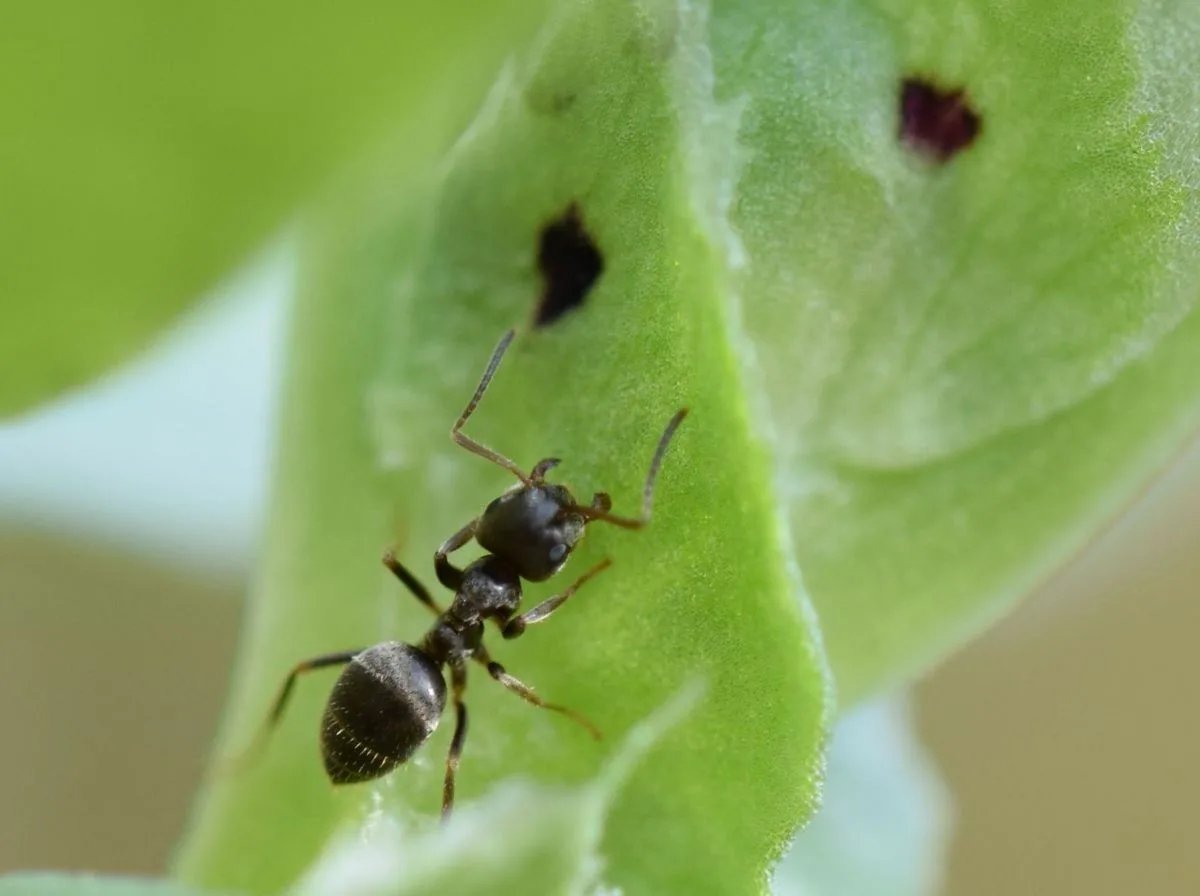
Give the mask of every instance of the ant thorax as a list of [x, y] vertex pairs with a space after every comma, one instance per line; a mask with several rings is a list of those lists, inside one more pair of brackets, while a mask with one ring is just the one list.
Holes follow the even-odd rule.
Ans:
[[522, 595], [520, 579], [514, 566], [496, 555], [485, 555], [463, 569], [461, 583], [448, 610], [442, 614], [423, 640], [422, 647], [436, 662], [454, 665], [473, 658], [482, 642], [483, 622], [491, 617], [506, 622], [519, 608]]
[[484, 549], [509, 561], [516, 569], [519, 576], [529, 581], [543, 581], [554, 575], [563, 565], [584, 532], [586, 519], [574, 509], [577, 505], [569, 491], [562, 485], [543, 483], [519, 484], [490, 503], [476, 524], [475, 535], [477, 541]]
[[468, 624], [495, 617], [506, 619], [514, 613], [520, 605], [522, 592], [517, 569], [505, 559], [495, 555], [485, 555], [467, 566], [463, 571], [462, 581], [446, 615], [452, 619]]

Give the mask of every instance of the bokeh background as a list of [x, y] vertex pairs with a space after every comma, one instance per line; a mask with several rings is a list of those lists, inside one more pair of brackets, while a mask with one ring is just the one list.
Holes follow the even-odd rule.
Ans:
[[[0, 869], [63, 868], [161, 874], [183, 825], [219, 716], [269, 490], [273, 402], [291, 273], [289, 251], [283, 244], [264, 253], [147, 353], [87, 389], [0, 427], [0, 756]], [[907, 700], [917, 737], [952, 798], [948, 814], [924, 759], [914, 758], [922, 781], [893, 802], [931, 802], [931, 807], [894, 806], [893, 822], [920, 830], [927, 891], [954, 894], [1194, 894], [1200, 892], [1200, 854], [1193, 847], [1195, 806], [1200, 792], [1200, 724], [1194, 710], [1194, 646], [1200, 620], [1197, 599], [1200, 448], [1181, 457], [1106, 533], [999, 625], [915, 684]], [[859, 785], [877, 796], [913, 769], [880, 763], [868, 753], [857, 764]], [[833, 762], [854, 765], [855, 744], [874, 737], [869, 708], [854, 710]], [[878, 856], [886, 835], [866, 826], [859, 834], [861, 856]], [[834, 825], [845, 792], [834, 778], [827, 794]], [[903, 726], [907, 711], [893, 702], [888, 716]], [[804, 874], [804, 855], [788, 860]]]

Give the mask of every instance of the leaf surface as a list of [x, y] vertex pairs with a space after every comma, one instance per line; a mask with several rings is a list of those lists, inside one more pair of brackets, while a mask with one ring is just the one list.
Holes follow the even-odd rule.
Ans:
[[[731, 221], [747, 262], [735, 281], [764, 399], [760, 410], [773, 426], [776, 478], [804, 578], [816, 604], [842, 701], [851, 701], [890, 680], [911, 676], [990, 621], [1095, 534], [1200, 424], [1200, 251], [1200, 136], [1196, 116], [1200, 15], [1192, 4], [1017, 1], [1000, 6], [968, 0], [880, 0], [826, 4], [716, 4], [710, 25], [719, 97], [743, 100], [740, 139], [746, 148]], [[976, 142], [940, 166], [898, 139], [900, 83], [913, 76], [963, 96], [982, 121]]]
[[[494, 342], [510, 325], [524, 325], [468, 431], [529, 469], [542, 457], [564, 458], [554, 475], [586, 503], [595, 491], [611, 492], [617, 512], [636, 514], [646, 467], [664, 425], [679, 406], [691, 407], [661, 470], [652, 525], [638, 533], [595, 524], [563, 575], [527, 590], [527, 607], [608, 556], [614, 564], [558, 614], [511, 644], [490, 638], [494, 656], [547, 697], [590, 715], [607, 735], [600, 745], [563, 718], [535, 712], [472, 668], [467, 697], [472, 719], [458, 787], [468, 803], [510, 775], [578, 785], [593, 778], [624, 731], [697, 674], [709, 685], [706, 698], [641, 765], [611, 807], [601, 844], [608, 882], [629, 892], [759, 892], [771, 862], [813, 807], [830, 698], [824, 666], [771, 491], [766, 457], [748, 409], [723, 285], [730, 258], [706, 217], [719, 200], [688, 148], [703, 115], [732, 116], [705, 94], [713, 81], [690, 14], [670, 6], [606, 3], [569, 8], [530, 58], [507, 70], [479, 117], [446, 160], [440, 178], [393, 198], [386, 186], [331, 213], [312, 243], [314, 262], [295, 328], [275, 520], [227, 744], [244, 743], [287, 667], [307, 655], [421, 634], [430, 617], [377, 563], [383, 548], [399, 535], [403, 561], [429, 582], [432, 551], [514, 481], [510, 474], [452, 445], [446, 431], [470, 395]], [[417, 760], [377, 786], [330, 791], [316, 760], [314, 730], [329, 676], [307, 682], [262, 768], [216, 788], [201, 813], [181, 866], [188, 879], [268, 893], [291, 881], [337, 825], [376, 799], [393, 812], [436, 814], [449, 726], [446, 722]], [[542, 329], [527, 325], [544, 292], [536, 261], [546, 228], [575, 218], [602, 255], [603, 270], [583, 303]]]
[[[632, 513], [653, 442], [676, 406], [693, 409], [664, 464], [653, 525], [639, 534], [594, 527], [570, 574], [610, 555], [616, 564], [551, 621], [495, 652], [513, 672], [619, 735], [693, 673], [711, 685], [705, 703], [663, 742], [613, 803], [600, 843], [611, 883], [629, 892], [756, 892], [769, 864], [813, 806], [831, 694], [804, 586], [812, 590], [840, 692], [849, 700], [922, 667], [994, 616], [1095, 531], [1199, 422], [1195, 124], [1180, 113], [1194, 106], [1195, 14], [1173, 4], [988, 4], [960, 1], [608, 3], [566, 8], [532, 51], [507, 68], [482, 112], [432, 177], [384, 171], [368, 196], [340, 196], [312, 235], [310, 273], [295, 330], [275, 522], [230, 724], [230, 744], [245, 740], [273, 685], [296, 658], [391, 637], [416, 638], [428, 619], [372, 561], [397, 536], [404, 561], [426, 578], [430, 553], [512, 479], [453, 447], [445, 437], [500, 332], [524, 325], [469, 431], [526, 467], [549, 455], [580, 498], [604, 489]], [[319, 776], [312, 735], [326, 683], [306, 686], [263, 768], [211, 791], [183, 860], [188, 878], [267, 893], [291, 881], [344, 819], [360, 819], [372, 799], [395, 813], [434, 811], [448, 732], [439, 731], [425, 756], [375, 788], [331, 792]], [[460, 785], [467, 801], [512, 774], [579, 787], [596, 776], [607, 753], [560, 719], [538, 716], [475, 675], [469, 693], [474, 720]], [[937, 163], [900, 136], [900, 85], [912, 77], [958, 91], [982, 121], [975, 142]], [[588, 267], [549, 236], [598, 253], [598, 279], [572, 308]]]

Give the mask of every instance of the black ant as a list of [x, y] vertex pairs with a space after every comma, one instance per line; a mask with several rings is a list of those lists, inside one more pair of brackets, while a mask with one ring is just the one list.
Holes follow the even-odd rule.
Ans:
[[[446, 704], [446, 685], [441, 667], [448, 666], [456, 723], [446, 763], [442, 804], [443, 818], [450, 812], [454, 801], [455, 778], [467, 730], [467, 712], [463, 699], [468, 659], [485, 666], [490, 676], [531, 704], [563, 714], [600, 739], [600, 731], [583, 716], [563, 706], [545, 701], [491, 658], [482, 643], [485, 620], [493, 619], [506, 640], [520, 636], [528, 625], [543, 621], [559, 609], [580, 587], [611, 564], [604, 558], [561, 592], [516, 616], [522, 598], [521, 579], [535, 582], [547, 580], [562, 568], [590, 522], [601, 521], [634, 530], [649, 523], [655, 480], [668, 444], [688, 409], [680, 409], [668, 423], [654, 452], [644, 486], [641, 516], [633, 518], [612, 514], [609, 495], [597, 492], [589, 505], [579, 505], [565, 486], [545, 482], [545, 475], [560, 462], [555, 458], [542, 459], [527, 475], [513, 462], [460, 431], [478, 405], [516, 332], [510, 329], [498, 344], [470, 401], [450, 431], [455, 444], [512, 472], [520, 482], [487, 505], [483, 513], [446, 540], [434, 554], [437, 579], [455, 594], [449, 609], [443, 610], [426, 589], [389, 551], [382, 562], [438, 620], [418, 644], [388, 641], [369, 648], [326, 654], [298, 663], [287, 676], [270, 713], [263, 734], [267, 734], [280, 719], [299, 674], [328, 666], [347, 665], [332, 689], [321, 723], [321, 748], [326, 774], [334, 784], [358, 783], [383, 776], [408, 759], [435, 731]], [[460, 570], [447, 557], [474, 538], [488, 553]]]

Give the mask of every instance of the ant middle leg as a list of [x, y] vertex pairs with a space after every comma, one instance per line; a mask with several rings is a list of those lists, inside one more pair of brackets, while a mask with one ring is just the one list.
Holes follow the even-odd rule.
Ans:
[[255, 738], [245, 750], [231, 761], [232, 768], [242, 768], [259, 753], [281, 718], [291, 697], [296, 681], [301, 674], [328, 667], [347, 664], [366, 648], [361, 648], [317, 656], [297, 663], [290, 671], [279, 691], [268, 715]]
[[383, 556], [383, 563], [407, 588], [414, 597], [424, 605], [436, 616], [440, 617], [444, 612], [440, 605], [435, 601], [425, 586], [405, 567], [397, 560], [394, 547]]
[[502, 626], [501, 633], [505, 639], [515, 638], [523, 634], [527, 626], [542, 621], [550, 616], [568, 600], [578, 589], [592, 578], [609, 567], [611, 563], [610, 558], [605, 558], [582, 575], [571, 586], [543, 601], [524, 613], [510, 619]]
[[598, 728], [580, 713], [562, 705], [548, 702], [539, 697], [533, 689], [508, 673], [501, 664], [492, 660], [482, 646], [475, 655], [475, 659], [486, 666], [490, 676], [506, 688], [533, 705], [559, 713], [571, 719], [583, 727], [597, 740], [602, 739], [602, 735]]
[[510, 471], [524, 484], [529, 484], [529, 480], [524, 473], [512, 460], [485, 446], [463, 433], [461, 429], [476, 409], [515, 334], [515, 330], [510, 329], [503, 336], [495, 349], [473, 396], [451, 429], [451, 436], [454, 442], [465, 449]]
[[644, 485], [642, 508], [640, 517], [626, 517], [610, 513], [611, 501], [606, 493], [596, 493], [591, 506], [579, 506], [573, 509], [587, 520], [598, 520], [629, 529], [641, 529], [650, 522], [654, 489], [658, 472], [667, 449], [676, 430], [688, 413], [688, 408], [685, 407], [676, 412], [669, 422], [661, 435], [651, 462]]
[[443, 787], [442, 818], [446, 819], [452, 810], [455, 794], [455, 779], [467, 731], [467, 709], [462, 697], [466, 684], [466, 668], [462, 663], [451, 666], [452, 695], [456, 712], [456, 724], [446, 762], [446, 767]]

